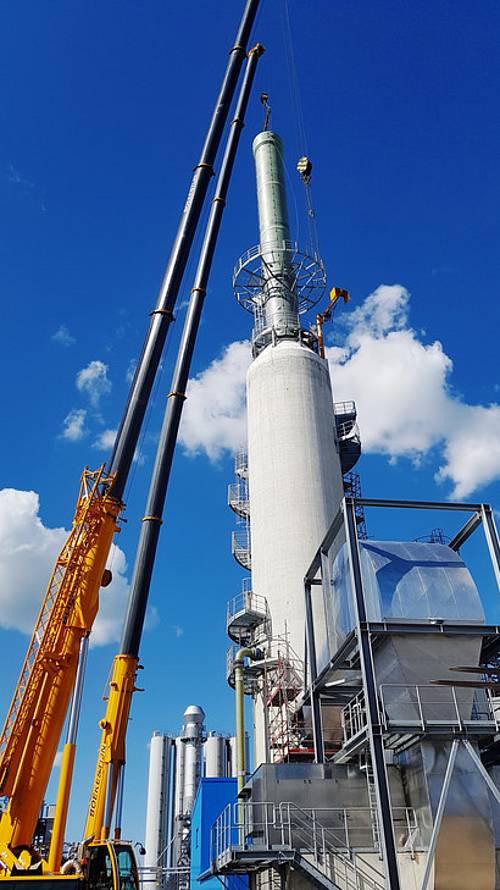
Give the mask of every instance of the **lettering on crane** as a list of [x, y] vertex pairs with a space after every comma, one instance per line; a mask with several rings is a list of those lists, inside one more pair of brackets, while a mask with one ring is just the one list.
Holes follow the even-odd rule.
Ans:
[[96, 812], [96, 806], [102, 779], [102, 774], [104, 762], [104, 758], [106, 747], [104, 744], [99, 747], [98, 759], [93, 789], [89, 805], [89, 815], [93, 818]]

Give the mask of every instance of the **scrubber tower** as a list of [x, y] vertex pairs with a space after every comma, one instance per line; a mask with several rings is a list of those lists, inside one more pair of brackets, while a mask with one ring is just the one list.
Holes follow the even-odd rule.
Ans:
[[[305, 618], [302, 579], [318, 541], [324, 536], [343, 495], [342, 471], [335, 428], [335, 415], [327, 360], [319, 354], [316, 334], [301, 328], [300, 315], [320, 299], [326, 284], [323, 262], [315, 252], [305, 253], [291, 240], [286, 197], [282, 141], [276, 133], [265, 131], [258, 134], [253, 143], [257, 185], [260, 244], [243, 255], [236, 267], [233, 281], [238, 302], [254, 313], [254, 327], [252, 339], [254, 358], [247, 375], [248, 431], [248, 480], [250, 513], [252, 590], [267, 601], [272, 627], [272, 638], [267, 651], [271, 661], [277, 646], [286, 645], [296, 668], [304, 659]], [[267, 759], [262, 709], [256, 706], [256, 764]]]

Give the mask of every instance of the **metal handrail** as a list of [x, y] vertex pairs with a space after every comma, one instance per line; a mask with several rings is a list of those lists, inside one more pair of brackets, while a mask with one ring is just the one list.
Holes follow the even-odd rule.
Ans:
[[[500, 728], [490, 690], [485, 690], [479, 687], [441, 686], [434, 684], [392, 684], [386, 683], [379, 686], [383, 727], [387, 731], [394, 725], [399, 725], [417, 728], [424, 732], [430, 728], [449, 726], [457, 727], [460, 732], [475, 726], [486, 725], [494, 725], [497, 730]], [[409, 695], [407, 699], [395, 697], [391, 700], [389, 690], [398, 690]], [[451, 708], [449, 716], [442, 710]], [[439, 709], [439, 713], [433, 713], [433, 709]], [[465, 696], [466, 701], [459, 700]]]
[[[219, 859], [227, 856], [231, 849], [252, 850], [257, 853], [259, 849], [267, 851], [288, 849], [298, 851], [303, 855], [312, 856], [315, 864], [320, 870], [324, 870], [325, 864], [333, 857], [333, 867], [344, 869], [345, 885], [360, 890], [379, 890], [384, 886], [379, 872], [353, 846], [353, 834], [365, 829], [369, 831], [370, 807], [330, 808], [302, 808], [292, 802], [260, 802], [241, 802], [227, 805], [212, 827], [210, 840], [211, 860], [215, 867]], [[405, 826], [405, 841], [398, 849], [415, 857], [415, 838], [419, 828], [414, 808], [394, 807], [392, 811], [393, 821]], [[337, 820], [340, 824], [338, 829], [328, 824]]]

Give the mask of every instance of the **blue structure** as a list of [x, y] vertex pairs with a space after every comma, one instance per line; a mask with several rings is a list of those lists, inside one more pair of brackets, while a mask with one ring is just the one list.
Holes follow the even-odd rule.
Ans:
[[[210, 868], [210, 842], [211, 828], [217, 818], [227, 805], [235, 802], [237, 794], [237, 778], [201, 778], [199, 785], [192, 814], [191, 827], [191, 861], [190, 884], [191, 890], [197, 890], [199, 876]], [[248, 890], [248, 877], [240, 875], [226, 877], [225, 884], [228, 890]], [[221, 884], [218, 878], [214, 876], [203, 881], [203, 890], [221, 890]]]

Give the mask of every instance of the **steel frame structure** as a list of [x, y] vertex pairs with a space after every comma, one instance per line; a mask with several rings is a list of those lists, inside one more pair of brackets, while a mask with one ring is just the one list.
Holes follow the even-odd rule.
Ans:
[[[391, 805], [385, 755], [384, 728], [380, 715], [373, 658], [373, 641], [379, 635], [401, 633], [475, 634], [483, 637], [483, 657], [489, 658], [500, 652], [500, 626], [436, 620], [427, 622], [391, 620], [375, 622], [368, 620], [362, 578], [356, 512], [359, 507], [467, 512], [470, 516], [454, 535], [448, 546], [457, 552], [480, 525], [483, 529], [495, 578], [500, 590], [500, 543], [491, 505], [478, 504], [345, 497], [305, 576], [304, 583], [306, 619], [306, 638], [307, 684], [303, 699], [310, 702], [311, 710], [315, 762], [322, 763], [326, 760], [321, 715], [321, 699], [333, 699], [340, 703], [357, 692], [343, 685], [336, 690], [326, 689], [326, 680], [333, 670], [355, 658], [360, 669], [366, 705], [366, 744], [370, 751], [374, 777], [379, 833], [380, 853], [384, 862], [388, 890], [400, 890], [397, 855], [391, 812]], [[330, 590], [329, 550], [342, 532], [346, 537], [354, 604], [354, 628], [320, 673], [317, 662], [312, 596], [312, 587], [320, 587], [324, 598]], [[434, 849], [429, 850], [428, 874], [432, 865]], [[443, 808], [447, 790], [444, 786], [442, 793]], [[479, 761], [482, 775], [488, 774]]]

